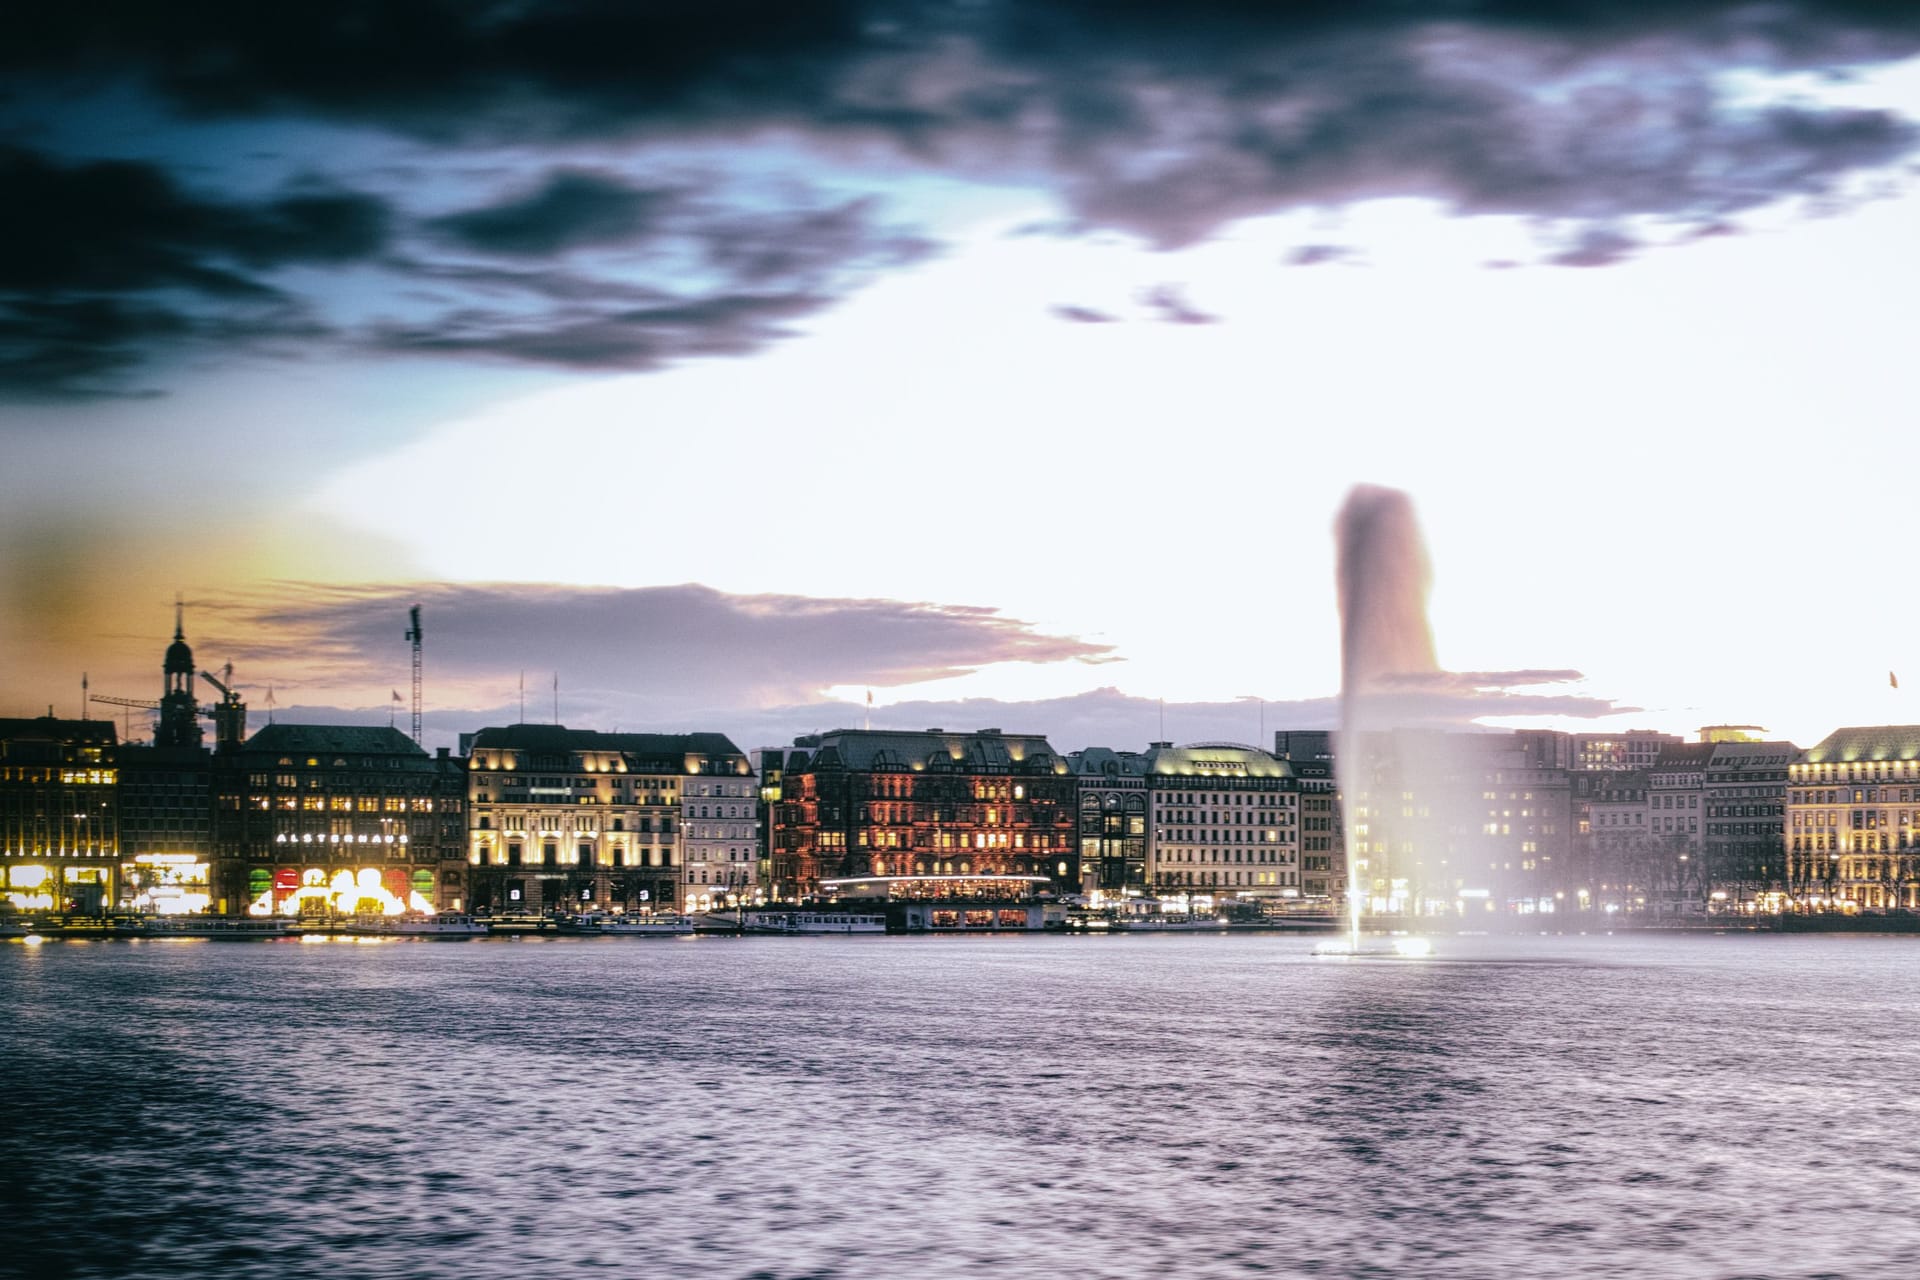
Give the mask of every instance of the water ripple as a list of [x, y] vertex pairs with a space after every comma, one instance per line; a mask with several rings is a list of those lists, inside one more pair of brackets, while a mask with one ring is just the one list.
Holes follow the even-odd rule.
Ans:
[[1438, 962], [1326, 963], [1289, 938], [1036, 938], [338, 945], [64, 944], [0, 948], [10, 1123], [0, 1130], [0, 1207], [11, 1227], [7, 1263], [24, 1275], [90, 1277], [543, 1277], [684, 1270], [740, 1278], [1027, 1275], [1227, 1277], [1710, 1277], [1720, 1280], [1908, 1277], [1920, 1242], [1913, 1078], [1920, 1065], [1919, 947], [1873, 938], [1478, 938], [1443, 941]]

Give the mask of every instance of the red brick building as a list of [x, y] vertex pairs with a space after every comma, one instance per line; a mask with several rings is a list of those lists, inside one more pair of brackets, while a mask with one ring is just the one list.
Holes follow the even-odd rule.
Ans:
[[838, 730], [799, 738], [785, 753], [782, 793], [772, 813], [772, 897], [791, 900], [813, 893], [821, 880], [870, 875], [1045, 875], [1062, 894], [1080, 891], [1080, 873], [1075, 822], [1077, 785], [1068, 765], [1041, 736], [1008, 734], [992, 728], [964, 734], [935, 729], [920, 732]]

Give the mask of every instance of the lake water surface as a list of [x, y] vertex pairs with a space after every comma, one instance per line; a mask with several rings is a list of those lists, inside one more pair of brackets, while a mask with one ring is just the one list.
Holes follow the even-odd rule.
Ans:
[[48, 943], [0, 946], [1, 1275], [131, 1277], [565, 1277], [595, 1274], [780, 1278], [909, 1276], [1920, 1277], [1920, 939], [1788, 936], [1441, 938], [1429, 961], [1314, 959], [1311, 938], [1164, 936], [1110, 937]]

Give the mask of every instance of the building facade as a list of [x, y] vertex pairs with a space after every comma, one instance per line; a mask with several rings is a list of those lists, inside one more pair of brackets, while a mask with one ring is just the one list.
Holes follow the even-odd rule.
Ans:
[[[751, 803], [751, 774], [746, 758], [723, 734], [608, 734], [557, 725], [515, 724], [462, 736], [469, 774], [470, 825], [468, 853], [476, 907], [499, 913], [679, 910], [690, 882], [683, 826], [689, 809], [715, 830], [739, 830], [745, 820], [712, 818], [714, 805], [740, 807]], [[703, 836], [701, 872], [690, 884], [712, 887], [716, 872], [735, 875], [753, 860], [748, 837]], [[730, 788], [746, 787], [747, 795], [717, 795], [722, 780]]]
[[1706, 863], [1704, 859], [1706, 776], [1716, 745], [1711, 743], [1686, 743], [1668, 746], [1647, 772], [1649, 851], [1643, 877], [1649, 907], [1657, 912], [1684, 910], [1705, 904], [1709, 891]]
[[1146, 755], [1151, 839], [1147, 877], [1159, 894], [1297, 898], [1303, 891], [1300, 851], [1299, 793], [1291, 765], [1256, 747], [1231, 743], [1200, 743], [1177, 747], [1169, 742], [1153, 743]]
[[680, 901], [690, 909], [705, 911], [754, 900], [758, 888], [757, 801], [759, 787], [748, 756], [724, 739], [725, 747], [684, 752], [688, 774], [682, 786], [681, 830], [684, 859]]
[[1275, 733], [1274, 756], [1289, 763], [1299, 786], [1302, 896], [1309, 899], [1328, 899], [1337, 905], [1345, 901], [1347, 884], [1345, 843], [1333, 732], [1326, 730], [1280, 730]]
[[[186, 914], [204, 912], [212, 906], [211, 879], [214, 845], [213, 755], [205, 748], [194, 691], [195, 661], [184, 635], [182, 612], [176, 605], [176, 630], [162, 660], [162, 690], [152, 745], [126, 745], [121, 748], [119, 781], [123, 870], [118, 907], [139, 913]], [[244, 737], [246, 705], [229, 691], [221, 705], [222, 745], [231, 751]]]
[[1147, 886], [1148, 808], [1147, 759], [1141, 753], [1096, 747], [1069, 754], [1068, 765], [1076, 782], [1082, 891], [1123, 896], [1129, 892], [1144, 893]]
[[1789, 769], [1802, 755], [1796, 744], [1783, 741], [1717, 742], [1705, 770], [1703, 854], [1710, 896], [1738, 910], [1786, 887], [1786, 796]]
[[1035, 875], [1048, 877], [1054, 892], [1069, 894], [1081, 891], [1076, 782], [1067, 763], [1040, 735], [1006, 734], [995, 727], [974, 732], [841, 730], [798, 738], [786, 757], [773, 831], [773, 898], [792, 901], [817, 893], [821, 881], [867, 876]]
[[48, 717], [0, 720], [0, 875], [6, 904], [16, 910], [98, 914], [112, 909], [120, 893], [120, 852], [118, 818], [118, 739], [112, 721]]
[[465, 846], [465, 778], [459, 762], [444, 749], [431, 757], [402, 732], [388, 727], [276, 724], [262, 729], [231, 752], [214, 756], [212, 910], [224, 914], [288, 914], [463, 910], [467, 904]]
[[1573, 735], [1574, 768], [1583, 771], [1646, 771], [1668, 747], [1682, 745], [1685, 740], [1679, 736], [1651, 730], [1630, 730], [1616, 733], [1585, 733]]
[[1608, 770], [1582, 775], [1591, 783], [1587, 790], [1588, 883], [1595, 908], [1606, 914], [1644, 909], [1653, 843], [1648, 830], [1647, 775], [1641, 770]]
[[1794, 905], [1801, 908], [1920, 909], [1920, 725], [1841, 728], [1802, 753], [1788, 766], [1785, 831], [1787, 891]]

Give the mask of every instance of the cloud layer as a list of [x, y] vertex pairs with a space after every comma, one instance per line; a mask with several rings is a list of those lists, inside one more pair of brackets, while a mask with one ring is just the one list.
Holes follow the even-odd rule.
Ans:
[[[380, 723], [407, 710], [390, 696], [406, 687], [409, 652], [403, 637], [410, 603], [423, 603], [428, 736], [449, 744], [459, 732], [522, 718], [543, 722], [558, 717], [582, 727], [725, 731], [743, 746], [782, 744], [798, 734], [861, 724], [867, 708], [827, 697], [830, 689], [869, 686], [882, 694], [873, 724], [907, 728], [992, 726], [1046, 733], [1064, 750], [1090, 745], [1140, 746], [1153, 739], [1254, 741], [1275, 728], [1337, 728], [1340, 701], [1334, 696], [1259, 704], [1252, 699], [1165, 704], [1108, 687], [1033, 701], [982, 699], [887, 702], [886, 690], [967, 673], [997, 663], [1097, 665], [1115, 657], [1107, 647], [1039, 631], [993, 610], [896, 601], [729, 595], [696, 586], [622, 590], [497, 584], [349, 588], [283, 587], [261, 596], [189, 602], [204, 660], [230, 656], [260, 724], [271, 684], [281, 719]], [[1483, 716], [1596, 718], [1634, 709], [1557, 688], [1581, 679], [1575, 670], [1540, 670], [1472, 673], [1433, 672], [1394, 684], [1394, 724], [1410, 727], [1468, 727]]]
[[[152, 354], [220, 344], [431, 356], [456, 356], [575, 368], [639, 371], [696, 355], [742, 355], [789, 334], [793, 323], [832, 304], [867, 275], [925, 255], [928, 241], [883, 224], [870, 198], [827, 200], [801, 189], [781, 209], [756, 208], [722, 184], [645, 187], [611, 173], [561, 168], [536, 176], [532, 186], [435, 216], [409, 216], [398, 198], [312, 182], [260, 199], [191, 189], [156, 162], [67, 160], [17, 147], [0, 149], [0, 183], [16, 197], [0, 207], [0, 395], [71, 399], [141, 390], [127, 375]], [[290, 283], [288, 268], [351, 267], [365, 274], [385, 301], [372, 315], [341, 314], [312, 283]]]
[[[1873, 1], [1755, 4], [1708, 0], [1622, 6], [1563, 0], [1160, 5], [998, 0], [973, 5], [847, 0], [798, 7], [748, 0], [684, 7], [350, 0], [313, 10], [214, 0], [181, 8], [112, 0], [45, 11], [0, 47], [0, 66], [19, 87], [0, 107], [0, 129], [70, 95], [143, 92], [188, 121], [309, 120], [429, 143], [446, 167], [521, 149], [493, 197], [451, 208], [412, 208], [411, 191], [342, 174], [263, 197], [191, 189], [158, 164], [13, 150], [0, 156], [12, 199], [0, 262], [0, 390], [52, 396], [118, 390], [141, 353], [199, 340], [319, 336], [387, 351], [587, 368], [647, 369], [682, 356], [752, 352], [870, 278], [927, 250], [867, 200], [806, 190], [748, 199], [719, 174], [659, 177], [647, 163], [527, 167], [524, 157], [592, 149], [633, 159], [660, 147], [725, 144], [765, 172], [832, 158], [874, 179], [913, 170], [1048, 187], [1068, 209], [1067, 233], [1119, 229], [1166, 248], [1192, 244], [1239, 218], [1386, 196], [1429, 197], [1460, 213], [1540, 219], [1560, 245], [1547, 261], [1601, 267], [1633, 256], [1635, 219], [1724, 231], [1738, 214], [1791, 197], [1835, 198], [1854, 176], [1911, 155], [1920, 131], [1892, 112], [1735, 93], [1727, 76], [1872, 65], [1920, 51], [1920, 9]], [[286, 283], [284, 268], [313, 262], [377, 267], [383, 289], [425, 302], [346, 325]], [[1205, 322], [1173, 289], [1146, 301], [1164, 320]], [[1295, 261], [1328, 261], [1334, 251], [1310, 246]]]
[[994, 663], [1098, 662], [1111, 656], [1106, 646], [1043, 633], [990, 609], [883, 600], [819, 599], [778, 595], [728, 595], [702, 586], [602, 589], [522, 584], [405, 587], [284, 587], [263, 596], [201, 602], [194, 607], [254, 688], [273, 680], [284, 697], [332, 701], [356, 694], [380, 701], [408, 670], [409, 656], [401, 637], [411, 603], [422, 604], [430, 700], [440, 705], [490, 706], [514, 690], [525, 672], [533, 706], [550, 706], [550, 678], [556, 674], [572, 704], [678, 716], [693, 708], [816, 702], [832, 686], [893, 687], [968, 673]]

